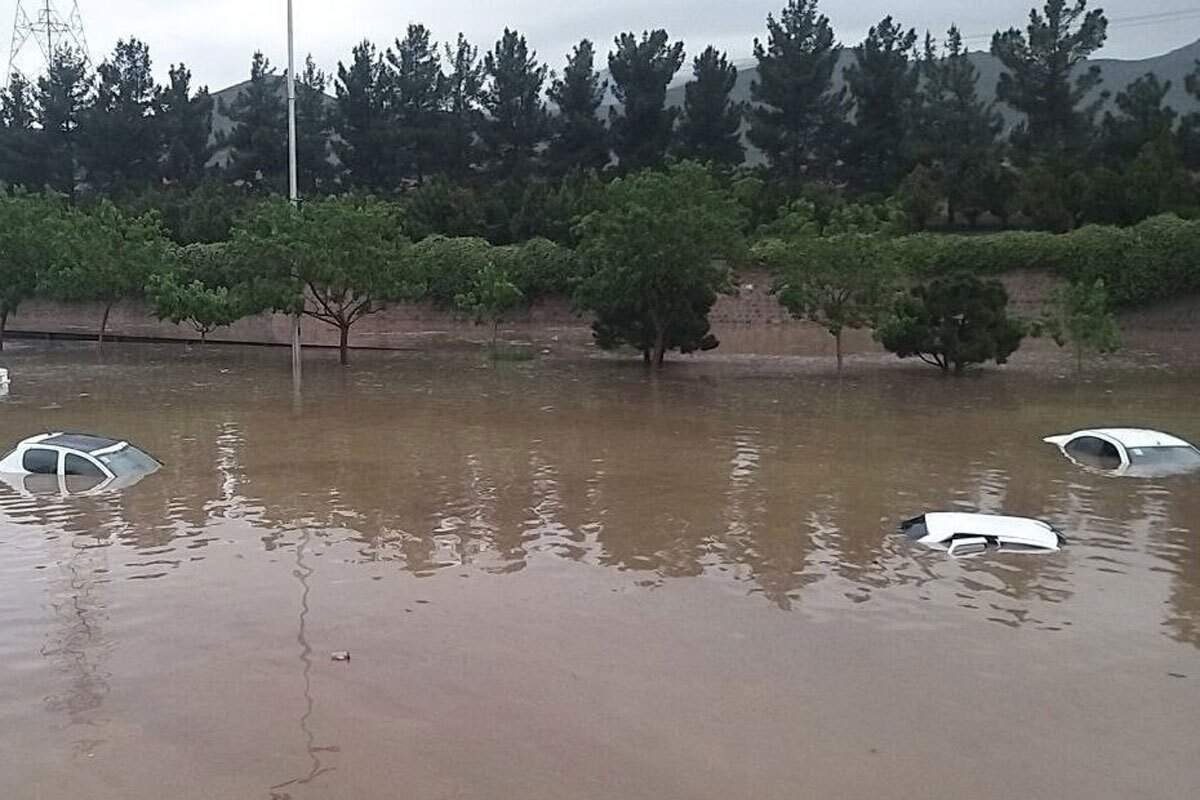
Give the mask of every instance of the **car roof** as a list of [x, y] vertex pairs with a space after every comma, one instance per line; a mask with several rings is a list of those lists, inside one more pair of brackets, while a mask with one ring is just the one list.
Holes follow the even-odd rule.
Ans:
[[1190, 443], [1177, 437], [1158, 431], [1148, 429], [1128, 428], [1101, 428], [1079, 431], [1074, 434], [1075, 437], [1098, 434], [1109, 438], [1128, 448], [1167, 447], [1191, 447]]
[[53, 446], [76, 450], [91, 454], [99, 451], [116, 447], [124, 441], [103, 437], [83, 434], [65, 433], [56, 433], [44, 438], [38, 437], [36, 444]]

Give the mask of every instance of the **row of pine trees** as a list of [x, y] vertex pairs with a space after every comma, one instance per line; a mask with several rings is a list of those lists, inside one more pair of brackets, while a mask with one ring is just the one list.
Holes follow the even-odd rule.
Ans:
[[[1171, 85], [1150, 74], [1116, 90], [1110, 110], [1101, 114], [1102, 73], [1083, 62], [1105, 42], [1107, 20], [1083, 0], [1048, 0], [1031, 14], [1027, 28], [996, 32], [990, 48], [1005, 70], [996, 88], [983, 86], [956, 27], [936, 40], [886, 16], [855, 47], [841, 76], [842, 45], [816, 0], [790, 0], [752, 47], [758, 70], [746, 105], [733, 99], [739, 72], [726, 54], [707, 46], [688, 61], [684, 45], [661, 30], [620, 34], [604, 56], [586, 39], [575, 46], [560, 69], [550, 70], [518, 31], [509, 29], [484, 53], [461, 34], [451, 43], [437, 43], [424, 25], [413, 24], [389, 47], [363, 41], [330, 76], [309, 59], [297, 77], [300, 181], [305, 196], [353, 190], [390, 195], [411, 193], [436, 183], [519, 196], [531, 186], [554, 186], [582, 175], [607, 175], [660, 166], [673, 158], [698, 160], [728, 174], [753, 172], [784, 200], [815, 184], [851, 196], [900, 197], [914, 216], [975, 224], [983, 216], [1059, 230], [1087, 221], [1127, 223], [1164, 210], [1184, 212], [1198, 205], [1193, 171], [1200, 168], [1200, 113], [1181, 116], [1163, 103]], [[45, 187], [73, 196], [124, 197], [218, 183], [249, 195], [284, 192], [287, 180], [286, 109], [281, 76], [261, 53], [253, 57], [249, 83], [227, 104], [218, 104], [182, 64], [171, 68], [167, 84], [157, 85], [147, 44], [124, 40], [93, 72], [79, 53], [60, 49], [45, 76], [30, 85], [17, 74], [0, 97], [0, 182], [33, 190]], [[667, 89], [684, 68], [692, 73], [680, 108], [667, 104]], [[1016, 111], [1020, 123], [1006, 130], [997, 105]], [[1186, 88], [1200, 100], [1200, 61]], [[1148, 196], [1132, 198], [1135, 183]]]

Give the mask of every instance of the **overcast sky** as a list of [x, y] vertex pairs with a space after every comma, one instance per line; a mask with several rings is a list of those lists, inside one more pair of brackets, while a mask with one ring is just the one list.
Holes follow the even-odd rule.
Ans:
[[[599, 44], [603, 53], [619, 31], [665, 27], [674, 38], [682, 38], [692, 54], [712, 42], [738, 60], [750, 56], [754, 37], [764, 35], [766, 14], [781, 8], [784, 0], [556, 0], [295, 0], [298, 58], [311, 51], [323, 68], [332, 73], [339, 60], [347, 61], [352, 45], [366, 37], [381, 45], [392, 42], [410, 20], [425, 23], [440, 41], [452, 40], [460, 30], [484, 50], [494, 42], [505, 26], [517, 27], [550, 66], [558, 68], [571, 45], [586, 36]], [[286, 63], [286, 0], [79, 0], [92, 57], [97, 62], [109, 53], [118, 38], [135, 36], [148, 42], [159, 74], [172, 62], [187, 62], [199, 82], [216, 90], [246, 78], [251, 52], [261, 48], [278, 67]], [[826, 1], [823, 5], [843, 45], [856, 44], [872, 24], [889, 12], [907, 26], [939, 32], [956, 22], [974, 49], [986, 49], [992, 30], [1024, 25], [1032, 0], [858, 0]], [[1110, 20], [1109, 40], [1102, 56], [1143, 59], [1200, 39], [1200, 9], [1194, 0], [1110, 0], [1101, 4]], [[5, 26], [13, 19], [14, 0], [0, 0]], [[70, 10], [71, 0], [54, 0], [64, 14]], [[38, 8], [44, 0], [25, 0], [26, 7]]]

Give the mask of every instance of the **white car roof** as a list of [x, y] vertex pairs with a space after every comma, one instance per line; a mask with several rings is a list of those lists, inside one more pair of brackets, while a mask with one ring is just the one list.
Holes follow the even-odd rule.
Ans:
[[1071, 434], [1070, 438], [1088, 435], [1098, 435], [1107, 437], [1128, 448], [1163, 447], [1191, 447], [1190, 443], [1177, 437], [1158, 431], [1148, 429], [1128, 428], [1101, 428], [1095, 429], [1082, 430]]
[[1002, 537], [1006, 539], [1027, 540], [1036, 543], [1047, 542], [1056, 543], [1057, 539], [1050, 525], [1040, 520], [1030, 518], [976, 513], [950, 512], [933, 512], [925, 515], [926, 526], [933, 541], [944, 541], [958, 535], [968, 534], [981, 536]]

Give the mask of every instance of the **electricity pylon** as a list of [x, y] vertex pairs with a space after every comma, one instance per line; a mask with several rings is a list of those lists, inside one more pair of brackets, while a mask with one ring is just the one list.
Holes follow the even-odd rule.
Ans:
[[78, 0], [72, 0], [68, 14], [64, 15], [57, 7], [66, 3], [56, 3], [52, 0], [17, 0], [5, 84], [11, 82], [13, 74], [18, 74], [28, 82], [41, 72], [48, 68], [57, 53], [64, 48], [71, 48], [87, 61], [88, 57], [87, 42]]

